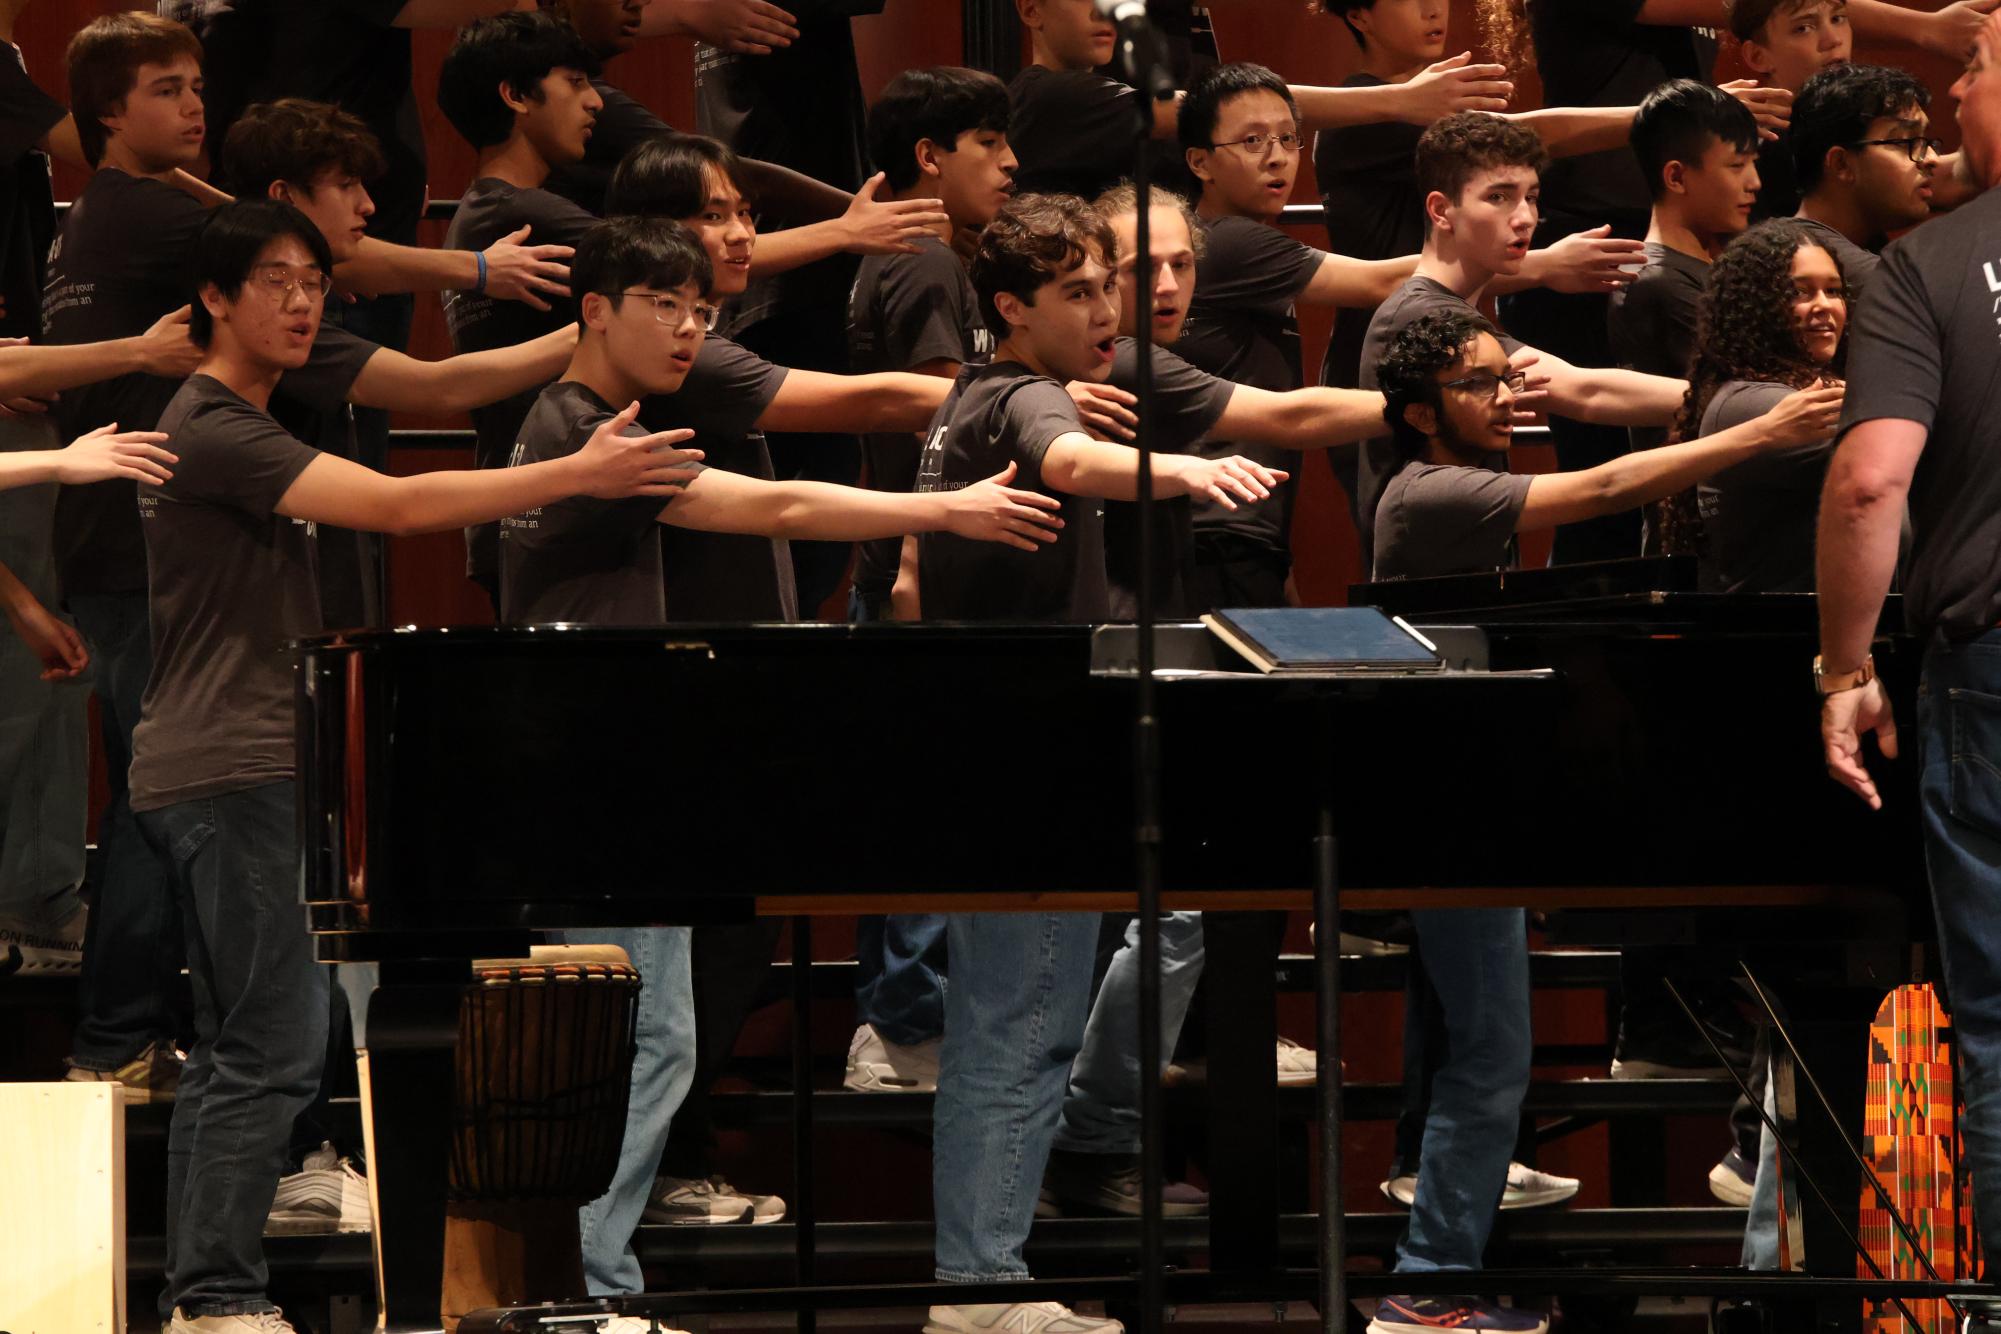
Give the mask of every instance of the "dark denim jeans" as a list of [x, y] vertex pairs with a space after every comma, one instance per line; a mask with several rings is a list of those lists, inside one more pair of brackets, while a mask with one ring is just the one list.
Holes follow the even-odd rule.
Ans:
[[170, 862], [183, 913], [198, 1036], [181, 1076], [168, 1147], [167, 1280], [160, 1303], [163, 1317], [176, 1305], [193, 1316], [242, 1314], [271, 1309], [262, 1241], [295, 1117], [314, 1099], [322, 1073], [329, 1012], [327, 969], [315, 962], [300, 900], [294, 783], [284, 782], [180, 803], [140, 815], [141, 828]]
[[1412, 957], [1423, 977], [1407, 992], [1405, 1060], [1407, 1097], [1421, 1102], [1421, 1171], [1409, 1221], [1397, 1248], [1399, 1273], [1479, 1268], [1505, 1184], [1529, 1080], [1532, 1051], [1526, 917], [1521, 909], [1467, 909], [1413, 911], [1417, 940]]
[[109, 1072], [131, 1059], [155, 1039], [172, 1039], [180, 1029], [180, 970], [184, 956], [179, 910], [167, 863], [142, 834], [128, 801], [127, 776], [142, 696], [151, 668], [147, 595], [74, 595], [67, 604], [92, 654], [91, 677], [98, 699], [110, 797], [99, 824], [100, 874], [87, 927], [79, 991], [79, 1019], [73, 1039], [72, 1064], [84, 1069]]
[[906, 914], [886, 916], [864, 916], [858, 919], [856, 944], [858, 965], [856, 996], [859, 1017], [889, 1042], [912, 1045], [941, 1037], [944, 1027], [947, 957], [947, 916], [942, 914]]
[[1921, 816], [1928, 869], [1958, 1054], [1960, 1086], [1966, 1106], [1961, 1128], [1974, 1187], [1977, 1220], [1982, 1233], [1992, 1237], [2001, 1225], [2001, 630], [1993, 630], [1971, 641], [1933, 650], [1926, 655], [1918, 705]]

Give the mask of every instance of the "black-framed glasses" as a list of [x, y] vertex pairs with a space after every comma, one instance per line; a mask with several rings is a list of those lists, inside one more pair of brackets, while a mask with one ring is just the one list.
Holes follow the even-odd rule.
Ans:
[[1444, 382], [1442, 387], [1463, 390], [1478, 397], [1491, 399], [1497, 396], [1499, 386], [1505, 384], [1512, 393], [1519, 394], [1525, 390], [1527, 374], [1520, 370], [1512, 370], [1506, 373], [1498, 375], [1486, 372], [1480, 372]]
[[1284, 132], [1277, 135], [1254, 133], [1237, 140], [1211, 143], [1209, 148], [1238, 147], [1244, 149], [1250, 155], [1261, 158], [1269, 155], [1276, 148], [1282, 148], [1288, 152], [1296, 152], [1300, 147], [1302, 140], [1298, 132]]
[[297, 272], [284, 266], [271, 266], [255, 270], [252, 277], [258, 288], [275, 301], [283, 303], [295, 288], [310, 302], [322, 302], [329, 293], [333, 284], [330, 276], [316, 268]]
[[714, 332], [720, 322], [721, 308], [713, 304], [698, 301], [690, 303], [674, 296], [642, 291], [629, 290], [621, 292], [623, 296], [639, 298], [652, 303], [655, 321], [665, 326], [677, 328], [691, 318], [702, 326], [706, 332]]
[[1943, 142], [1937, 138], [1920, 136], [1868, 139], [1853, 142], [1849, 147], [1877, 146], [1890, 146], [1903, 148], [1913, 163], [1921, 162], [1927, 154], [1938, 157], [1943, 151]]

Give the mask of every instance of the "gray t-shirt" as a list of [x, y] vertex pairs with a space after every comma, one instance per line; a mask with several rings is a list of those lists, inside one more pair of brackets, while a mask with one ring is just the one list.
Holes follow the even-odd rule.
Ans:
[[150, 571], [151, 674], [143, 696], [129, 776], [131, 805], [141, 811], [290, 779], [295, 775], [294, 640], [321, 631], [312, 525], [275, 513], [276, 503], [319, 453], [287, 434], [275, 420], [208, 375], [192, 375], [158, 418], [180, 460], [169, 483], [139, 488], [139, 510]]
[[1848, 294], [1849, 321], [1852, 327], [1865, 287], [1882, 261], [1877, 253], [1856, 244], [1838, 230], [1819, 221], [1797, 216], [1796, 221], [1811, 233], [1815, 240], [1832, 254], [1842, 271]]
[[[511, 625], [565, 622], [593, 625], [645, 626], [665, 623], [666, 612], [658, 518], [665, 502], [656, 496], [606, 500], [588, 496], [574, 496], [501, 520], [499, 538], [500, 620]], [[574, 455], [617, 410], [580, 382], [558, 381], [540, 393], [523, 423], [510, 467], [543, 462]], [[650, 433], [649, 427], [635, 420], [622, 434], [640, 436]]]
[[[491, 177], [474, 180], [463, 195], [445, 236], [445, 249], [483, 250], [524, 225], [532, 228], [527, 243], [575, 246], [598, 219], [562, 196], [545, 189], [523, 189]], [[442, 293], [443, 309], [455, 353], [506, 349], [565, 327], [577, 319], [577, 303], [568, 296], [549, 299], [549, 311], [538, 311], [523, 302], [503, 300], [485, 292], [457, 291]], [[475, 437], [475, 466], [504, 467], [511, 456], [521, 424], [540, 390], [529, 390], [470, 411]], [[484, 524], [467, 527], [468, 577], [487, 584], [497, 577], [497, 525]]]
[[[1821, 440], [1779, 451], [1766, 452], [1721, 471], [1698, 489], [1708, 542], [1700, 572], [1703, 590], [1728, 593], [1812, 592], [1815, 586], [1814, 541], [1819, 497], [1833, 443]], [[1793, 391], [1788, 385], [1771, 382], [1730, 381], [1715, 391], [1703, 413], [1699, 435], [1706, 437], [1759, 418]]]
[[[702, 449], [705, 465], [769, 481], [775, 476], [766, 437], [755, 425], [776, 397], [789, 372], [724, 337], [707, 337], [679, 391], [647, 398], [641, 414], [652, 430], [693, 429], [697, 434], [685, 447]], [[799, 613], [788, 541], [751, 534], [715, 533], [670, 527], [662, 532], [667, 620], [671, 623], [798, 620]]]
[[[929, 533], [919, 536], [918, 573], [923, 616], [928, 620], [994, 620], [1028, 622], [1100, 622], [1110, 618], [1101, 500], [1058, 493], [1065, 525], [1058, 539], [1031, 552], [998, 543], [979, 542], [948, 533]], [[1050, 443], [1065, 433], [1084, 431], [1065, 387], [1012, 361], [965, 367], [930, 425], [915, 490], [924, 493], [958, 489], [993, 476], [1010, 462], [1019, 465], [1013, 486], [1054, 495], [1042, 482], [1041, 465]]]
[[1889, 245], [1871, 282], [1848, 357], [1849, 374], [1841, 431], [1875, 419], [1907, 420], [1925, 426], [1929, 437], [1917, 463], [1909, 497], [1912, 543], [1902, 582], [1908, 621], [1915, 632], [1958, 640], [1980, 634], [2001, 620], [2001, 501], [2001, 376], [1997, 376], [1997, 341], [2001, 340], [1994, 303], [2001, 279], [1994, 238], [2001, 233], [2001, 191], [1989, 190], [1983, 196], [1929, 222]]
[[[1377, 367], [1404, 328], [1425, 315], [1456, 312], [1478, 315], [1477, 309], [1449, 288], [1431, 278], [1413, 275], [1378, 308], [1362, 344], [1359, 389], [1378, 390]], [[1359, 457], [1357, 511], [1362, 518], [1362, 550], [1366, 555], [1377, 550], [1373, 531], [1387, 483], [1401, 462], [1388, 433], [1364, 443]], [[1511, 356], [1524, 346], [1520, 341], [1495, 331], [1503, 349]]]
[[[1653, 241], [1645, 244], [1647, 262], [1630, 285], [1610, 296], [1606, 327], [1611, 349], [1619, 367], [1680, 380], [1687, 377], [1695, 349], [1700, 303], [1711, 267], [1708, 262]], [[1653, 448], [1665, 444], [1671, 432], [1665, 426], [1627, 428], [1633, 450]]]
[[[996, 341], [981, 317], [978, 297], [960, 258], [939, 237], [925, 236], [917, 253], [864, 257], [851, 292], [848, 313], [850, 369], [857, 374], [910, 370], [933, 361], [980, 364], [989, 359]], [[875, 432], [861, 439], [868, 486], [881, 491], [908, 493], [914, 489], [923, 437], [911, 432]], [[887, 604], [898, 570], [902, 538], [858, 543], [853, 580], [857, 593], [873, 608]]]
[[1516, 529], [1533, 478], [1482, 467], [1443, 465], [1412, 461], [1394, 472], [1385, 487], [1375, 523], [1374, 574], [1378, 581], [1480, 572], [1513, 565]]
[[[1216, 425], [1237, 390], [1236, 384], [1194, 367], [1171, 350], [1156, 344], [1153, 348], [1153, 406], [1149, 442], [1154, 453], [1191, 453]], [[1208, 609], [1189, 606], [1188, 584], [1194, 561], [1194, 506], [1187, 496], [1176, 496], [1156, 503], [1155, 609], [1160, 616], [1192, 615]], [[1114, 618], [1131, 620], [1137, 616], [1138, 536], [1138, 505], [1108, 500], [1105, 504], [1104, 536]], [[1130, 392], [1137, 392], [1138, 343], [1123, 335], [1117, 340], [1110, 384]]]
[[[1182, 360], [1221, 379], [1283, 393], [1304, 384], [1295, 303], [1319, 270], [1325, 255], [1273, 226], [1247, 217], [1225, 216], [1204, 223], [1205, 241], [1185, 329], [1174, 350]], [[1207, 440], [1195, 451], [1211, 459], [1241, 454], [1292, 476], [1261, 503], [1240, 502], [1234, 511], [1220, 506], [1203, 507], [1193, 517], [1199, 542], [1226, 535], [1289, 559], [1291, 522], [1301, 463], [1299, 452], [1255, 443]]]

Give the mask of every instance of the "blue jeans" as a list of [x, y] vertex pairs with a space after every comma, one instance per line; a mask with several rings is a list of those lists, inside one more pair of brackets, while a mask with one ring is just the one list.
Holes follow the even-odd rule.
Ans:
[[952, 914], [948, 933], [954, 980], [946, 995], [946, 1021], [934, 1118], [935, 1277], [941, 1282], [977, 1282], [1027, 1277], [1023, 1253], [1066, 1088], [1070, 1065], [1081, 1044], [1089, 1007], [1098, 917], [1089, 913]]
[[[1739, 1263], [1746, 1269], [1763, 1271], [1779, 1269], [1778, 1231], [1779, 1203], [1778, 1199], [1777, 1140], [1768, 1125], [1761, 1123], [1752, 1197], [1748, 1210]], [[1777, 1120], [1777, 1081], [1770, 1070], [1768, 1062], [1763, 1100], [1765, 1114]]]
[[131, 1059], [155, 1039], [172, 1038], [178, 1027], [175, 1002], [183, 950], [181, 914], [168, 862], [142, 833], [129, 804], [127, 781], [134, 730], [152, 663], [146, 594], [72, 596], [68, 605], [92, 651], [91, 677], [98, 697], [110, 799], [101, 817], [98, 840], [102, 863], [86, 937], [71, 1062], [82, 1069], [109, 1071]]
[[[1126, 927], [1125, 942], [1110, 962], [1089, 1016], [1082, 1048], [1073, 1065], [1055, 1146], [1066, 1151], [1107, 1154], [1136, 1154], [1140, 1150], [1138, 1021], [1139, 1005], [1139, 923], [1137, 917]], [[1204, 945], [1200, 912], [1173, 912], [1161, 917], [1161, 1066], [1164, 1070], [1178, 1037], [1204, 964]]]
[[624, 949], [641, 977], [637, 1022], [637, 1048], [619, 1163], [607, 1193], [581, 1208], [579, 1218], [587, 1289], [593, 1297], [644, 1292], [643, 1274], [631, 1244], [656, 1178], [673, 1118], [689, 1089], [696, 1061], [696, 1036], [690, 965], [689, 927], [604, 929], [565, 932], [568, 944], [612, 944]]
[[947, 917], [942, 914], [906, 914], [886, 916], [862, 916], [857, 923], [858, 974], [856, 996], [859, 1017], [888, 1041], [908, 1046], [938, 1038], [944, 1032], [947, 958]]
[[[1505, 1186], [1529, 1079], [1532, 1050], [1526, 916], [1521, 909], [1430, 909], [1411, 913], [1418, 940], [1412, 954], [1422, 973], [1422, 983], [1407, 993], [1406, 1032], [1420, 1033], [1419, 1085], [1426, 1065], [1430, 1071], [1428, 1099], [1422, 1112], [1421, 1172], [1407, 1227], [1398, 1245], [1397, 1272], [1478, 1269]], [[1406, 1088], [1412, 1089], [1412, 1050], [1406, 1042]]]
[[1973, 1183], [1977, 1221], [1982, 1234], [2001, 1235], [2001, 629], [1961, 644], [1932, 650], [1926, 654], [1918, 703], [1920, 801], [1927, 865], [1958, 1052], [1960, 1088], [1966, 1105], [1961, 1127]]
[[[83, 880], [87, 794], [87, 687], [79, 682], [46, 683], [40, 680], [41, 664], [25, 643], [0, 622], [0, 917], [37, 930], [64, 926], [81, 906], [75, 891]], [[55, 611], [59, 604], [52, 551], [55, 484], [0, 490], [0, 560], [45, 607]], [[0, 419], [0, 452], [56, 448], [57, 438], [45, 419]]]
[[295, 1118], [314, 1099], [322, 1073], [329, 1015], [328, 970], [315, 962], [301, 902], [296, 837], [296, 784], [284, 782], [183, 802], [140, 814], [140, 827], [171, 865], [183, 912], [197, 1036], [181, 1075], [168, 1146], [167, 1281], [161, 1300], [163, 1316], [176, 1306], [197, 1317], [271, 1310], [262, 1240]]

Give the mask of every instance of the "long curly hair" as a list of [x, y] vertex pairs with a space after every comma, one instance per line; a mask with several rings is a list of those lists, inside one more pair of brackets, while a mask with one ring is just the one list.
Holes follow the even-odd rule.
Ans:
[[[1678, 438], [1687, 441], [1699, 437], [1702, 419], [1717, 391], [1731, 381], [1764, 381], [1804, 389], [1830, 372], [1810, 359], [1794, 326], [1791, 305], [1792, 267], [1796, 253], [1806, 246], [1825, 250], [1809, 229], [1790, 219], [1773, 219], [1752, 227], [1734, 239], [1712, 267], [1699, 307], [1694, 357], [1688, 374], [1689, 385], [1676, 425]], [[1698, 552], [1702, 545], [1702, 528], [1693, 489], [1662, 502], [1665, 548], [1671, 552]], [[1846, 329], [1834, 361], [1838, 367], [1846, 348]]]

